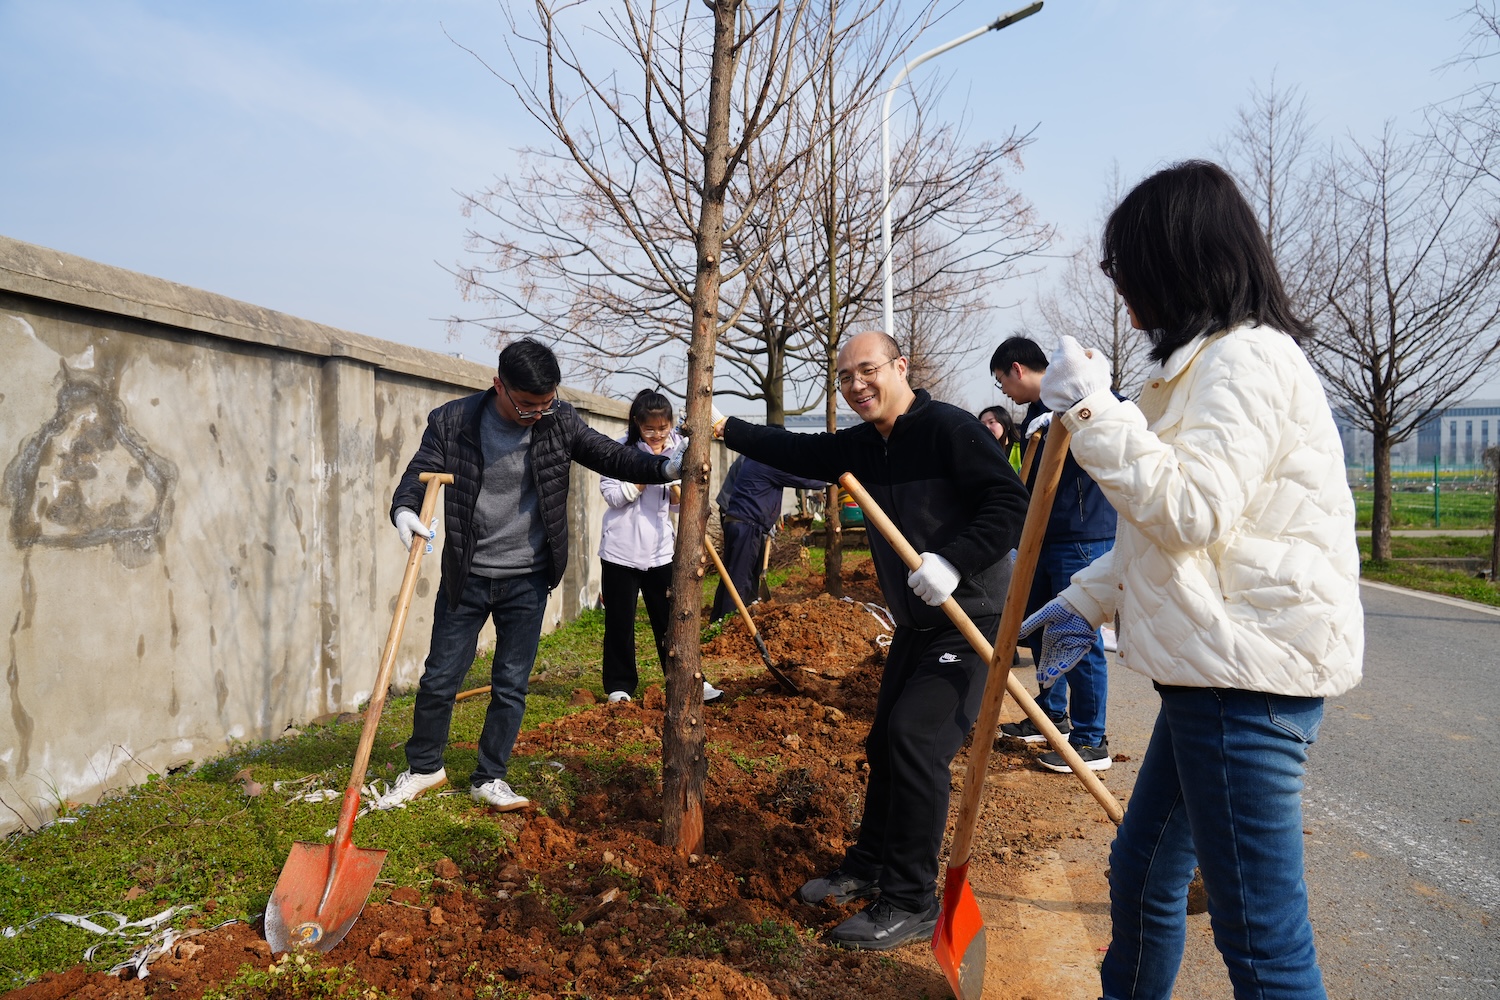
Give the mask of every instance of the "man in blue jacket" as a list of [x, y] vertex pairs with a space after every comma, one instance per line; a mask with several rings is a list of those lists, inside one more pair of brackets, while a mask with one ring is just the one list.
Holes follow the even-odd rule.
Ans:
[[[1081, 469], [1070, 454], [1066, 457], [1039, 558], [1027, 610], [1029, 614], [1043, 606], [1069, 585], [1072, 575], [1114, 547], [1117, 514], [1091, 478]], [[1102, 639], [1099, 635], [1079, 664], [1040, 692], [1037, 701], [1091, 769], [1100, 771], [1111, 766], [1106, 730], [1107, 666]], [[1034, 341], [1020, 336], [1007, 339], [993, 353], [990, 365], [996, 384], [1012, 401], [1029, 406], [1024, 419], [1027, 437], [1040, 428], [1045, 433], [1051, 414], [1040, 401], [1040, 382], [1049, 364], [1045, 353]], [[1030, 743], [1045, 742], [1046, 737], [1028, 720], [1002, 724], [1001, 733]], [[1059, 753], [1050, 752], [1038, 758], [1042, 766], [1059, 774], [1071, 771]], [[1040, 660], [1041, 630], [1028, 641], [1035, 659]], [[1040, 462], [1033, 462], [1028, 488], [1033, 488]]]
[[851, 471], [921, 554], [921, 567], [912, 572], [878, 531], [868, 535], [881, 590], [896, 622], [866, 746], [870, 774], [857, 840], [836, 869], [801, 886], [797, 897], [812, 905], [879, 898], [829, 931], [829, 940], [840, 947], [885, 950], [932, 934], [939, 914], [935, 885], [950, 796], [950, 764], [979, 715], [987, 666], [939, 607], [951, 595], [984, 633], [994, 634], [1009, 580], [1009, 552], [1018, 542], [1027, 493], [992, 435], [971, 414], [912, 389], [907, 380], [908, 362], [892, 338], [879, 331], [856, 334], [842, 346], [836, 362], [841, 395], [863, 423], [834, 433], [800, 434], [730, 418], [714, 422], [729, 448], [797, 475], [830, 482]]
[[[754, 601], [758, 592], [763, 551], [767, 537], [780, 518], [785, 488], [821, 489], [828, 485], [822, 481], [791, 475], [759, 461], [740, 456], [731, 464], [717, 498], [724, 541], [723, 559], [727, 573], [741, 600], [747, 604]], [[715, 593], [711, 615], [713, 621], [736, 612], [735, 606], [722, 580]]]

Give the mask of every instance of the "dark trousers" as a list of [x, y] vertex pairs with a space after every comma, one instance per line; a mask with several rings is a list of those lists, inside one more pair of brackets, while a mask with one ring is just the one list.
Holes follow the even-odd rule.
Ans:
[[478, 746], [478, 761], [470, 783], [476, 786], [507, 775], [507, 764], [523, 718], [530, 673], [536, 657], [548, 595], [547, 573], [541, 572], [501, 580], [469, 575], [456, 609], [449, 609], [446, 582], [438, 591], [430, 647], [415, 702], [412, 734], [405, 747], [409, 768], [417, 774], [433, 773], [443, 767], [455, 699], [464, 678], [474, 663], [479, 632], [492, 616], [497, 634], [491, 673], [491, 696]]
[[639, 683], [636, 660], [635, 627], [638, 595], [644, 600], [660, 661], [664, 670], [667, 664], [666, 643], [670, 618], [669, 592], [672, 574], [672, 563], [641, 570], [601, 559], [601, 593], [604, 606], [605, 620], [602, 656], [602, 679], [605, 692], [624, 691], [633, 698]]
[[[1101, 746], [1106, 736], [1106, 709], [1108, 682], [1108, 667], [1101, 634], [1096, 633], [1094, 644], [1074, 668], [1057, 679], [1053, 686], [1039, 692], [1036, 701], [1054, 722], [1071, 713], [1072, 731], [1068, 739], [1075, 746]], [[1039, 555], [1028, 605], [1028, 613], [1038, 610], [1069, 586], [1073, 575], [1113, 548], [1113, 539], [1082, 541], [1044, 542]], [[1035, 660], [1039, 662], [1042, 632], [1039, 628], [1026, 640]]]
[[[757, 599], [765, 542], [767, 533], [754, 524], [741, 520], [724, 518], [722, 522], [724, 549], [722, 556], [726, 571], [742, 602], [748, 605]], [[716, 591], [711, 613], [714, 620], [737, 613], [737, 609], [722, 580]]]
[[[935, 901], [939, 856], [947, 820], [950, 795], [950, 764], [977, 719], [982, 700], [986, 665], [954, 626], [920, 630], [898, 625], [889, 648], [874, 719], [866, 744], [870, 771], [864, 812], [856, 843], [846, 854], [842, 867], [853, 875], [878, 880], [883, 896], [905, 911], [925, 908]], [[999, 619], [987, 616], [974, 622], [982, 634], [993, 634]]]

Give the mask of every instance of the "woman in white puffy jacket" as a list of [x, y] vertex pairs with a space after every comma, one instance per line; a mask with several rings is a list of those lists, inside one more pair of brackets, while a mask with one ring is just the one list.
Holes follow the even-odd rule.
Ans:
[[1187, 888], [1196, 866], [1202, 870], [1215, 942], [1227, 966], [1236, 998], [1325, 998], [1307, 911], [1301, 809], [1304, 764], [1322, 717], [1324, 698], [1353, 688], [1360, 678], [1363, 640], [1353, 502], [1345, 481], [1342, 448], [1323, 389], [1296, 341], [1311, 330], [1294, 314], [1255, 215], [1224, 170], [1195, 160], [1156, 173], [1128, 194], [1105, 224], [1102, 267], [1126, 301], [1133, 325], [1147, 332], [1156, 364], [1133, 403], [1112, 396], [1108, 360], [1064, 337], [1042, 383], [1042, 397], [1072, 434], [1072, 453], [1120, 513], [1114, 550], [1075, 575], [1069, 588], [1022, 627], [1046, 626], [1040, 678], [1069, 668], [1075, 639], [1118, 617], [1120, 655], [1128, 667], [1151, 677], [1161, 697], [1160, 712], [1109, 861], [1113, 938], [1100, 971], [1107, 1000], [1170, 997], [1185, 943]]

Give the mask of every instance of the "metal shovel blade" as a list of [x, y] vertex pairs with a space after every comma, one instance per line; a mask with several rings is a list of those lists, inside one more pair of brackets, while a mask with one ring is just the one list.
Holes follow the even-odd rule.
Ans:
[[309, 951], [327, 952], [340, 942], [360, 915], [386, 857], [386, 850], [357, 848], [350, 843], [326, 845], [298, 842], [293, 844], [287, 861], [268, 902], [265, 917], [265, 936], [274, 952]]
[[958, 1000], [979, 1000], [983, 990], [986, 959], [986, 944], [983, 920], [975, 897], [967, 880], [968, 863], [947, 868], [941, 909], [932, 944], [934, 954]]

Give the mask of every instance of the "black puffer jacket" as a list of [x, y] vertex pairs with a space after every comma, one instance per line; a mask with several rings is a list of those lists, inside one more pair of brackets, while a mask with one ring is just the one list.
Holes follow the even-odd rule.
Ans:
[[[468, 577], [476, 543], [473, 514], [484, 475], [479, 423], [484, 407], [496, 405], [494, 388], [443, 404], [430, 413], [420, 446], [406, 468], [394, 494], [390, 512], [392, 523], [399, 507], [420, 511], [426, 486], [418, 479], [422, 472], [445, 472], [454, 475], [454, 483], [445, 490], [442, 580], [452, 608]], [[556, 411], [533, 424], [529, 449], [540, 509], [548, 542], [550, 562], [549, 588], [560, 583], [569, 558], [568, 503], [571, 465], [574, 461], [604, 475], [634, 483], [657, 484], [669, 481], [662, 470], [668, 459], [623, 445], [590, 428], [571, 405], [559, 399]]]
[[[916, 550], [942, 555], [961, 573], [961, 581], [953, 596], [971, 618], [1000, 615], [1010, 575], [1009, 551], [1017, 545], [1029, 496], [993, 436], [971, 415], [918, 390], [911, 408], [897, 419], [887, 440], [869, 423], [831, 433], [805, 434], [728, 419], [723, 435], [732, 450], [797, 475], [834, 482], [843, 472], [852, 472]], [[907, 568], [895, 551], [871, 525], [869, 541], [881, 588], [897, 624], [920, 628], [946, 627], [951, 624], [941, 608], [926, 605], [907, 586]]]

